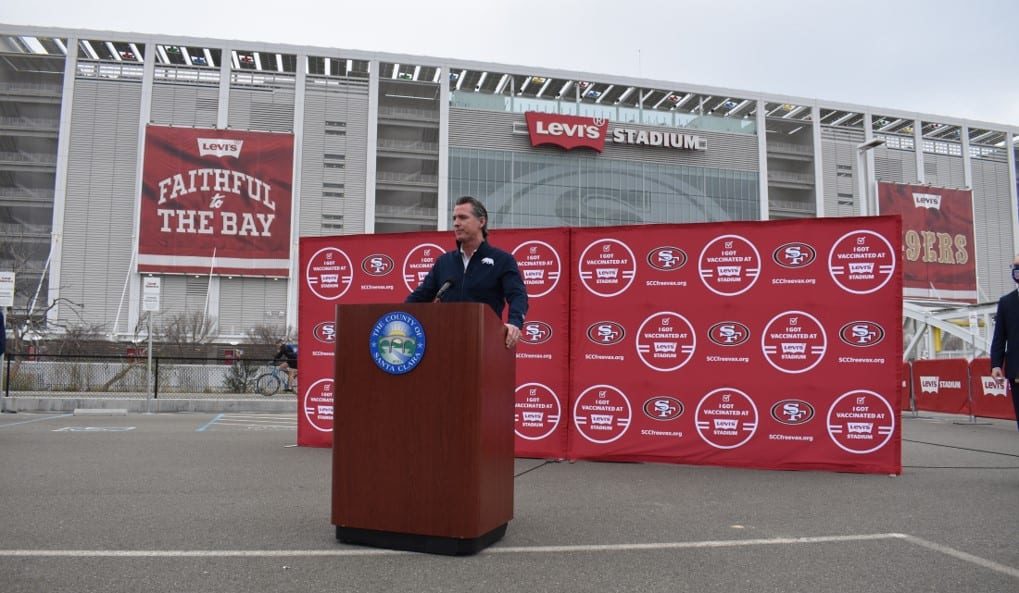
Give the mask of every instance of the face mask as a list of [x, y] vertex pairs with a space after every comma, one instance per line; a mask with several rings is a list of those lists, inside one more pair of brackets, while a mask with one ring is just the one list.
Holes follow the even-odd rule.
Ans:
[[1019, 266], [1013, 266], [1012, 269], [1011, 276], [1012, 274], [1012, 279], [1017, 283], [1019, 283]]

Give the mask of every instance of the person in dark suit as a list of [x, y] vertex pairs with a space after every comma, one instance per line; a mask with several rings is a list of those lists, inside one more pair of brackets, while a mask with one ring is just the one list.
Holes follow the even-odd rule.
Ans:
[[439, 257], [422, 283], [407, 297], [405, 302], [478, 302], [488, 304], [501, 318], [505, 305], [509, 306], [508, 318], [505, 324], [505, 347], [511, 348], [517, 345], [528, 307], [528, 297], [515, 258], [510, 254], [487, 243], [488, 214], [483, 204], [475, 197], [465, 196], [457, 199], [453, 213], [453, 228], [457, 247]]
[[[1011, 386], [1012, 400], [1019, 427], [1019, 393], [1017, 393], [1019, 370], [1019, 290], [1013, 290], [1000, 298], [997, 307], [994, 330], [990, 353], [992, 376], [996, 379], [1007, 378]], [[1014, 281], [1019, 285], [1019, 255], [1017, 255], [1012, 266], [1011, 274]]]

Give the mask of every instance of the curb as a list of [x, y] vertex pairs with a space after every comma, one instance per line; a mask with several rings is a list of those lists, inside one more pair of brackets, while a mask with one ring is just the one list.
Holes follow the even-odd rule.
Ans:
[[96, 414], [120, 412], [135, 413], [179, 413], [184, 412], [217, 413], [254, 412], [271, 413], [297, 413], [297, 399], [250, 398], [240, 399], [157, 399], [93, 398], [67, 398], [12, 396], [4, 398], [2, 410], [9, 413], [22, 412], [67, 412], [79, 414]]

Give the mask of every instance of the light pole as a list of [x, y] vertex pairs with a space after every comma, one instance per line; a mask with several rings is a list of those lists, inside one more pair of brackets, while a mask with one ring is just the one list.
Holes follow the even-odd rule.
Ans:
[[864, 171], [869, 168], [865, 167], [865, 153], [879, 146], [885, 144], [885, 140], [881, 138], [872, 138], [872, 139], [860, 144], [856, 147], [858, 194], [860, 202], [860, 216], [866, 216], [870, 215], [870, 193], [871, 177], [873, 177], [873, 172], [868, 170], [865, 175]]

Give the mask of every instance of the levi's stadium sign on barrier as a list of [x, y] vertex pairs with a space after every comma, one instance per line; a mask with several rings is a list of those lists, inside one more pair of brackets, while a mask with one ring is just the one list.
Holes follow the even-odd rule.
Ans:
[[[901, 473], [901, 373], [901, 219], [886, 217], [614, 227], [494, 230], [488, 240], [516, 257], [531, 303], [516, 354], [515, 451], [521, 457], [661, 462], [778, 469], [813, 469], [875, 473]], [[400, 302], [421, 282], [441, 253], [454, 248], [450, 232], [303, 238], [300, 244], [300, 377], [298, 445], [331, 446], [334, 397], [367, 397], [371, 394], [335, 394], [332, 387], [335, 305]]]
[[293, 162], [293, 134], [193, 128], [175, 128], [149, 125], [146, 130], [138, 253], [138, 271], [148, 273], [188, 273], [286, 277], [289, 272]]

